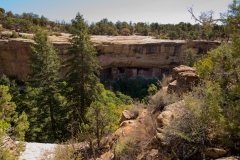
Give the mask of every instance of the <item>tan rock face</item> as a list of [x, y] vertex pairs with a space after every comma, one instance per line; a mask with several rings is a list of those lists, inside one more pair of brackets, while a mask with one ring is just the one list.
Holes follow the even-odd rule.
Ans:
[[169, 125], [171, 119], [173, 115], [172, 111], [162, 111], [164, 112], [160, 112], [162, 113], [157, 117], [158, 127], [160, 127], [160, 128], [164, 126]]
[[207, 157], [214, 158], [218, 158], [222, 157], [227, 154], [227, 151], [223, 149], [217, 148], [208, 148], [206, 152], [205, 153]]
[[[198, 53], [204, 52], [212, 48], [216, 48], [219, 44], [218, 42], [204, 42], [200, 41], [194, 42], [189, 42], [177, 40], [176, 41], [152, 39], [152, 37], [136, 36], [117, 36], [113, 37], [103, 36], [93, 36], [92, 40], [98, 53], [98, 60], [103, 69], [101, 72], [101, 78], [113, 78], [113, 79], [125, 76], [133, 77], [140, 76], [147, 78], [156, 78], [164, 73], [168, 73], [176, 66], [180, 63], [183, 51], [187, 48], [193, 48], [198, 51]], [[27, 75], [31, 72], [28, 65], [29, 61], [29, 55], [31, 51], [30, 47], [33, 42], [32, 40], [14, 39], [7, 40], [0, 40], [0, 75], [5, 74], [8, 76], [15, 76], [21, 80], [28, 80]], [[67, 34], [62, 37], [50, 37], [62, 58], [66, 58], [64, 53], [70, 44], [67, 41]]]
[[1, 138], [1, 145], [0, 146], [1, 148], [14, 149], [16, 146], [15, 142], [8, 136], [4, 136], [2, 137]]
[[168, 92], [174, 91], [175, 92], [185, 92], [191, 89], [192, 87], [197, 85], [199, 81], [199, 77], [197, 73], [196, 74], [196, 69], [194, 68], [182, 65], [179, 66], [174, 68], [173, 67], [172, 73], [172, 77], [173, 81], [169, 84], [168, 88]]
[[124, 110], [122, 113], [121, 120], [120, 118], [120, 123], [122, 123], [124, 121], [134, 119], [136, 118], [134, 114], [130, 111], [128, 110]]
[[30, 69], [28, 65], [29, 61], [29, 54], [31, 50], [30, 47], [31, 42], [27, 42], [17, 41], [12, 40], [10, 41], [1, 41], [0, 44], [0, 75], [5, 74], [9, 76], [15, 76], [19, 78], [20, 79], [26, 80], [27, 74], [30, 73]]
[[158, 115], [157, 120], [157, 124], [159, 128], [157, 128], [157, 132], [159, 133], [163, 133], [164, 132], [164, 128], [171, 124], [171, 119], [172, 121], [174, 117], [177, 117], [182, 116], [183, 113], [182, 108], [185, 104], [184, 101], [178, 101], [178, 102], [165, 106], [163, 111]]

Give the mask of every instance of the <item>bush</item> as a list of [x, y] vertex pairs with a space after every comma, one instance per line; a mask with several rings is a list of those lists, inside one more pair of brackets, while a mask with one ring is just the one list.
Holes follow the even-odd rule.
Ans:
[[167, 87], [169, 83], [170, 83], [172, 78], [168, 76], [164, 75], [163, 74], [163, 78], [159, 81], [157, 83], [161, 88], [157, 93], [150, 98], [150, 104], [154, 106], [154, 110], [157, 111], [162, 111], [165, 106], [176, 102], [182, 100], [182, 97], [181, 97], [175, 93], [173, 93], [169, 94], [167, 91]]
[[134, 118], [136, 118], [140, 115], [138, 114], [142, 112], [141, 111], [145, 108], [147, 108], [147, 105], [143, 104], [145, 103], [135, 102], [134, 105], [133, 105], [130, 107], [126, 109], [128, 110], [132, 113], [134, 114]]
[[116, 144], [115, 149], [116, 157], [120, 159], [135, 159], [140, 151], [138, 147], [137, 148], [135, 143], [134, 145], [133, 138], [131, 137], [127, 137], [124, 139], [125, 140]]
[[175, 31], [170, 31], [168, 35], [171, 41], [172, 40], [179, 38], [178, 37], [177, 32]]
[[74, 146], [68, 145], [57, 145], [59, 146], [55, 147], [54, 152], [54, 160], [80, 160], [82, 159], [81, 154], [77, 152], [76, 151], [73, 147]]
[[210, 147], [219, 147], [218, 145], [222, 142], [218, 138], [223, 134], [224, 119], [222, 115], [221, 110], [222, 98], [220, 88], [218, 84], [210, 83], [206, 83], [194, 88], [193, 91], [183, 96], [184, 101], [185, 105], [181, 107], [181, 114], [173, 120], [171, 122], [169, 126], [164, 129], [164, 142], [168, 144], [171, 148], [172, 153], [174, 153], [177, 159], [205, 159], [205, 150]]
[[55, 36], [61, 36], [61, 33], [57, 32], [58, 33], [54, 33]]
[[22, 35], [21, 38], [25, 39], [29, 39], [31, 38], [27, 35]]
[[194, 63], [198, 60], [198, 56], [196, 51], [194, 49], [190, 48], [188, 49], [187, 49], [183, 52], [183, 56], [182, 63], [187, 66], [193, 67]]
[[41, 155], [40, 160], [80, 160], [82, 159], [81, 154], [76, 151], [76, 149], [74, 149], [73, 145], [67, 144], [63, 144], [61, 145], [59, 144], [51, 150], [44, 150]]
[[11, 39], [12, 38], [18, 38], [18, 34], [14, 31], [12, 31]]
[[129, 36], [130, 34], [130, 30], [126, 28], [124, 28], [123, 30], [122, 28], [121, 34], [125, 36]]
[[165, 35], [163, 35], [159, 37], [161, 38], [159, 39], [167, 39], [169, 38]]

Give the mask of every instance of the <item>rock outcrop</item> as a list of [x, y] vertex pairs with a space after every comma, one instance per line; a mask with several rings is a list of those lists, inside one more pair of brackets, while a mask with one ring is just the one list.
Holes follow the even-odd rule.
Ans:
[[172, 74], [172, 81], [168, 86], [168, 92], [172, 92], [172, 91], [180, 93], [183, 92], [187, 92], [185, 91], [191, 90], [192, 87], [197, 85], [199, 81], [199, 77], [197, 73], [196, 74], [196, 69], [194, 68], [182, 65], [179, 66], [174, 68], [173, 67]]
[[16, 147], [16, 143], [8, 136], [3, 136], [3, 138], [2, 136], [0, 140], [1, 142], [1, 147], [0, 145], [1, 148], [14, 149]]
[[149, 111], [149, 110], [144, 109], [136, 119], [132, 120], [126, 120], [121, 123], [119, 127], [111, 136], [108, 141], [107, 146], [109, 146], [109, 150], [101, 155], [99, 159], [109, 159], [107, 160], [114, 159], [112, 158], [118, 159], [119, 157], [127, 159], [142, 159], [138, 157], [146, 157], [148, 154], [148, 157], [156, 157], [158, 153], [158, 151], [156, 150], [148, 149], [151, 142], [151, 138], [154, 137], [156, 127], [154, 122]]
[[[100, 79], [109, 78], [114, 79], [126, 76], [134, 78], [138, 76], [141, 76], [145, 78], [155, 78], [165, 73], [170, 73], [173, 68], [180, 64], [183, 51], [188, 48], [192, 48], [200, 54], [205, 52], [220, 45], [221, 44], [217, 42], [195, 41], [188, 42], [181, 40], [173, 40], [175, 41], [154, 39], [153, 37], [139, 36], [92, 36], [92, 40], [98, 54], [97, 58], [102, 68]], [[0, 75], [5, 74], [8, 76], [14, 76], [21, 80], [27, 81], [27, 75], [31, 72], [28, 65], [29, 61], [29, 55], [31, 51], [31, 45], [34, 40], [26, 40], [17, 38], [19, 39], [14, 39], [0, 40]], [[66, 58], [65, 52], [70, 45], [67, 40], [69, 35], [63, 33], [63, 36], [58, 37], [52, 36], [50, 37], [59, 53], [62, 58]]]
[[165, 128], [169, 125], [171, 125], [171, 120], [174, 118], [182, 116], [184, 114], [183, 109], [183, 107], [185, 104], [183, 100], [178, 102], [165, 106], [163, 111], [158, 115], [157, 120], [157, 127], [158, 127], [156, 131], [156, 138], [158, 138], [162, 143], [164, 138], [163, 133]]
[[135, 113], [132, 113], [132, 112], [128, 110], [124, 110], [122, 113], [121, 120], [120, 118], [120, 123], [122, 123], [124, 121], [134, 119], [137, 117], [133, 114]]
[[208, 148], [205, 153], [206, 156], [211, 158], [215, 158], [214, 159], [222, 157], [226, 155], [227, 153], [227, 151], [223, 149], [217, 148]]

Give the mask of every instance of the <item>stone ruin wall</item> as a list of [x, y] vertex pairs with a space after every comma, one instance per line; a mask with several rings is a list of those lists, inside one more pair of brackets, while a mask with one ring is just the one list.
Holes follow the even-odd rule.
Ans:
[[125, 77], [134, 79], [137, 77], [141, 77], [145, 79], [156, 79], [164, 74], [169, 74], [171, 73], [171, 69], [167, 69], [153, 68], [133, 68], [115, 67], [111, 67], [113, 68], [109, 68], [101, 70], [100, 74], [100, 78], [103, 79], [109, 79], [116, 80], [120, 78], [124, 78]]

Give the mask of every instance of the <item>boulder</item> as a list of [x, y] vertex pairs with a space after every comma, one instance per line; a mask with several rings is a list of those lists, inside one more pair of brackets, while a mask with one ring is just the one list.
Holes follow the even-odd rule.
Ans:
[[164, 129], [162, 128], [157, 128], [157, 132], [159, 133], [163, 133], [164, 131]]
[[149, 160], [158, 159], [158, 155], [159, 153], [157, 149], [152, 149], [148, 154], [146, 157], [146, 160]]
[[169, 125], [170, 121], [173, 116], [173, 113], [170, 111], [163, 111], [157, 118], [158, 127], [162, 128], [163, 127], [167, 125]]
[[182, 65], [179, 66], [174, 68], [173, 67], [172, 73], [172, 77], [173, 81], [168, 85], [168, 87], [167, 91], [170, 92], [175, 92], [180, 93], [185, 92], [189, 90], [191, 90], [192, 87], [197, 85], [199, 81], [199, 77], [197, 73], [195, 68]]
[[134, 119], [136, 118], [134, 114], [130, 111], [128, 110], [124, 110], [122, 113], [121, 120], [120, 118], [120, 123], [122, 123], [124, 121]]
[[208, 148], [206, 152], [205, 153], [206, 156], [212, 158], [218, 158], [222, 157], [227, 154], [227, 151], [223, 149], [215, 148]]
[[179, 74], [183, 72], [191, 72], [189, 73], [193, 72], [191, 73], [196, 73], [196, 69], [195, 68], [183, 65], [180, 65], [180, 66], [173, 68], [172, 73], [172, 78], [174, 79], [178, 79]]
[[157, 139], [158, 139], [162, 142], [164, 139], [164, 135], [161, 133], [157, 133], [156, 135]]
[[98, 160], [110, 160], [114, 159], [115, 156], [114, 155], [110, 150], [109, 152], [107, 152], [100, 156], [101, 157], [96, 159]]
[[239, 156], [232, 156], [230, 157], [224, 157], [216, 159], [217, 160], [239, 160], [240, 158]]
[[1, 139], [2, 145], [1, 143], [1, 148], [3, 148], [14, 149], [16, 146], [15, 142], [8, 136], [3, 136]]
[[176, 102], [172, 104], [165, 106], [163, 110], [165, 113], [165, 111], [169, 111], [172, 112], [172, 113], [174, 117], [178, 117], [184, 115], [185, 111], [185, 104], [184, 100], [183, 100]]

